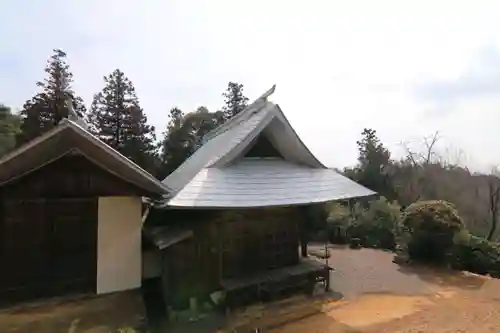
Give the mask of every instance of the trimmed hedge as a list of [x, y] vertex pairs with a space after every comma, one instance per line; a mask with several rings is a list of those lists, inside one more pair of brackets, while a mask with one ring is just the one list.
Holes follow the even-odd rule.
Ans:
[[445, 263], [453, 248], [455, 235], [465, 229], [465, 225], [452, 204], [448, 202], [439, 200], [437, 201], [422, 201], [416, 202], [406, 208], [403, 214], [398, 227], [398, 244], [403, 252], [403, 255], [407, 257], [412, 261], [416, 261], [434, 263]]

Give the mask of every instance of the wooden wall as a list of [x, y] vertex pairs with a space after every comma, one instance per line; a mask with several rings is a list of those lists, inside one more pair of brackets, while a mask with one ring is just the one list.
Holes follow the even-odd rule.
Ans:
[[[175, 303], [179, 302], [186, 305], [188, 295], [204, 295], [220, 288], [220, 283], [222, 279], [243, 277], [252, 274], [297, 263], [299, 259], [298, 251], [299, 239], [299, 232], [298, 227], [301, 215], [297, 213], [294, 207], [284, 208], [264, 208], [240, 210], [212, 210], [207, 215], [207, 219], [203, 221], [190, 221], [178, 222], [184, 227], [188, 227], [194, 231], [194, 238], [172, 245], [166, 252], [167, 258], [168, 283], [167, 289]], [[180, 220], [179, 212], [173, 213]]]
[[222, 215], [216, 222], [218, 227], [221, 245], [221, 278], [235, 278], [245, 276], [252, 273], [281, 267], [298, 263], [298, 222], [293, 208], [275, 208], [273, 209], [259, 209], [239, 211], [229, 211]]
[[87, 197], [106, 196], [129, 195], [137, 195], [144, 192], [134, 185], [129, 183], [102, 169], [81, 155], [75, 155], [71, 156], [65, 156], [43, 167], [13, 181], [3, 186], [5, 193], [8, 193], [9, 198], [17, 197], [22, 198], [28, 198]]
[[[103, 196], [138, 196], [142, 191], [133, 185], [100, 168], [82, 156], [68, 155], [0, 187], [0, 266], [8, 270], [8, 274], [4, 272], [0, 278], [0, 301], [14, 299], [25, 294], [29, 297], [35, 297], [38, 293], [51, 296], [55, 289], [67, 287], [72, 290], [95, 289], [97, 245], [97, 198]], [[11, 290], [18, 290], [19, 294], [14, 294]]]

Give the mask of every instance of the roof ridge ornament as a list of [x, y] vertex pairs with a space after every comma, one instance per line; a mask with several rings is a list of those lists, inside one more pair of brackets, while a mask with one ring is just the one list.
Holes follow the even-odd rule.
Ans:
[[80, 118], [74, 109], [73, 100], [74, 99], [70, 96], [69, 95], [66, 101], [66, 105], [68, 109], [68, 119], [81, 127], [85, 130], [88, 130], [88, 126], [84, 119]]
[[271, 88], [258, 98], [258, 100], [263, 99], [265, 100], [274, 93], [276, 88], [276, 84], [274, 84]]

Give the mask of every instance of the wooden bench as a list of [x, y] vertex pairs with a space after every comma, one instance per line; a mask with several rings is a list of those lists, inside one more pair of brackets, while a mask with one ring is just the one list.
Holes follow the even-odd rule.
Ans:
[[332, 269], [324, 264], [314, 259], [303, 259], [298, 264], [279, 268], [257, 273], [250, 276], [239, 278], [222, 280], [221, 284], [226, 293], [226, 307], [230, 308], [250, 302], [254, 300], [261, 301], [265, 298], [275, 299], [278, 295], [296, 290], [304, 289], [308, 293], [312, 293], [314, 286], [318, 283], [324, 283], [325, 290], [329, 290], [329, 274]]

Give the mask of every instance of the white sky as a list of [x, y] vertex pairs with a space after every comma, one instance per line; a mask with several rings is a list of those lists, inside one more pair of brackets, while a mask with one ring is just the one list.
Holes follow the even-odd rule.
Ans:
[[90, 106], [92, 95], [102, 88], [102, 76], [119, 67], [135, 84], [140, 101], [150, 121], [161, 133], [167, 122], [168, 110], [175, 105], [188, 112], [203, 104], [213, 111], [222, 106], [222, 94], [229, 80], [244, 83], [246, 95], [252, 100], [277, 83], [277, 89], [272, 99], [279, 104], [303, 140], [326, 165], [340, 167], [354, 163], [357, 155], [356, 143], [364, 126], [376, 129], [385, 145], [396, 155], [400, 154], [400, 142], [441, 131], [442, 148], [464, 149], [467, 159], [463, 161], [473, 168], [485, 169], [500, 162], [500, 154], [495, 150], [500, 141], [500, 1], [421, 1], [244, 0], [74, 0], [20, 1], [8, 0], [0, 2], [0, 17], [4, 25], [0, 33], [0, 101], [18, 107], [36, 91], [35, 82], [44, 78], [44, 63], [55, 47], [66, 51], [75, 79], [74, 89]]

